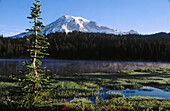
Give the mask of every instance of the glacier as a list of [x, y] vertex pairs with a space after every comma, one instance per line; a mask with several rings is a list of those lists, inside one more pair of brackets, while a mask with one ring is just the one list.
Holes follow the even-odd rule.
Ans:
[[[84, 32], [91, 33], [99, 33], [114, 34], [118, 35], [131, 34], [138, 34], [138, 32], [133, 30], [131, 30], [128, 32], [124, 32], [118, 31], [114, 29], [109, 28], [105, 26], [99, 26], [96, 22], [88, 20], [82, 17], [77, 17], [69, 15], [65, 15], [61, 17], [55, 21], [49, 24], [47, 28], [42, 28], [42, 33], [40, 34], [44, 34], [47, 35], [53, 33], [59, 32], [63, 32], [68, 33], [74, 31]], [[20, 38], [26, 36], [25, 32], [11, 37], [12, 38]]]

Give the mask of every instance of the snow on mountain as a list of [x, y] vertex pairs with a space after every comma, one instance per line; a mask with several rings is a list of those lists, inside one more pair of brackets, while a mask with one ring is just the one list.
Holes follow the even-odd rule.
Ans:
[[[68, 33], [73, 31], [88, 32], [100, 33], [117, 34], [137, 34], [137, 32], [133, 30], [131, 30], [128, 32], [122, 32], [103, 26], [99, 26], [96, 22], [92, 21], [90, 21], [81, 17], [77, 17], [66, 15], [61, 17], [47, 26], [49, 27], [47, 28], [42, 28], [42, 34], [49, 35], [47, 34], [58, 32], [64, 32]], [[19, 34], [11, 37], [15, 38], [27, 36], [23, 33]]]
[[74, 31], [79, 31], [83, 32], [88, 31], [85, 27], [90, 21], [85, 19], [81, 17], [77, 17], [71, 16], [65, 15], [67, 16], [63, 16], [58, 19], [47, 26], [50, 26], [47, 28], [42, 29], [42, 32], [46, 35], [51, 33], [60, 32], [66, 32], [66, 33]]

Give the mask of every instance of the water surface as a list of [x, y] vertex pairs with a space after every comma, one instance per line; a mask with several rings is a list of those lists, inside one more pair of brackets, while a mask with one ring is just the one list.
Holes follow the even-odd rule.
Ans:
[[[164, 62], [149, 62], [135, 61], [137, 62], [130, 61], [132, 62], [126, 61], [99, 61], [81, 60], [60, 60], [46, 59], [42, 59], [43, 65], [44, 66], [51, 70], [54, 73], [60, 73], [58, 74], [67, 73], [95, 73], [100, 72], [109, 73], [116, 72], [122, 70], [133, 70], [141, 68], [170, 68], [170, 63]], [[26, 60], [28, 61], [28, 59], [0, 59], [0, 74], [9, 74], [13, 73], [13, 74], [17, 73], [17, 69], [21, 68], [22, 66], [22, 62]]]
[[[103, 100], [107, 100], [107, 94], [112, 94], [110, 93], [117, 94], [121, 94], [125, 96], [126, 97], [139, 97], [137, 96], [146, 97], [161, 98], [163, 99], [170, 100], [170, 89], [160, 89], [148, 86], [144, 86], [140, 89], [132, 90], [128, 89], [122, 90], [110, 90], [106, 92], [100, 93], [96, 96], [99, 96], [97, 97], [101, 99], [102, 98]], [[96, 99], [96, 97], [90, 97], [87, 99], [95, 103]]]
[[132, 90], [128, 89], [120, 91], [116, 90], [111, 90], [106, 92], [109, 93], [120, 93], [124, 95], [126, 97], [140, 96], [145, 97], [151, 97], [162, 98], [170, 100], [170, 89], [160, 89], [148, 86], [144, 86], [140, 89], [136, 90]]

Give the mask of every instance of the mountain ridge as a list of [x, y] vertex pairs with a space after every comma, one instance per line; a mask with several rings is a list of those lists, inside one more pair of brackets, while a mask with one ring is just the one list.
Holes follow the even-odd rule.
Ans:
[[[131, 30], [128, 32], [124, 32], [118, 31], [114, 29], [109, 28], [105, 26], [99, 26], [96, 22], [88, 20], [82, 17], [77, 17], [69, 15], [65, 15], [59, 18], [55, 21], [49, 24], [48, 27], [49, 28], [42, 28], [42, 34], [49, 35], [47, 34], [58, 32], [63, 32], [68, 33], [73, 31], [77, 31], [91, 33], [99, 33], [114, 34], [119, 35], [119, 34], [123, 35], [128, 34], [138, 34], [138, 32], [133, 30]], [[26, 36], [26, 34], [25, 33], [21, 33], [19, 34], [11, 37], [14, 38], [20, 38]]]

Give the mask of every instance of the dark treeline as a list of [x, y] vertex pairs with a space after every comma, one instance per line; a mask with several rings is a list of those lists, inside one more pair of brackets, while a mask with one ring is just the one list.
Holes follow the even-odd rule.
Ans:
[[[106, 60], [127, 61], [170, 61], [170, 34], [162, 33], [150, 35], [116, 35], [96, 33], [88, 33], [74, 32], [69, 34], [61, 33], [56, 33], [47, 35], [49, 41], [51, 45], [50, 46], [48, 50], [49, 54], [51, 55], [45, 58], [57, 59], [61, 59], [82, 60]], [[15, 39], [9, 38], [5, 38], [1, 37], [0, 40], [0, 58], [28, 58], [28, 53], [26, 50], [26, 37], [24, 38], [19, 38]]]

